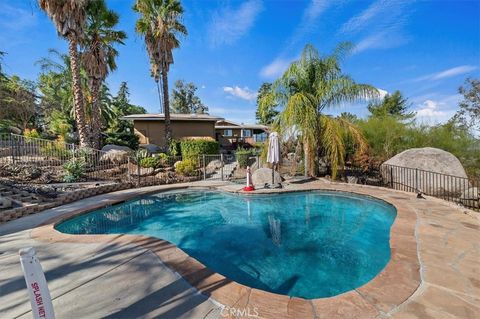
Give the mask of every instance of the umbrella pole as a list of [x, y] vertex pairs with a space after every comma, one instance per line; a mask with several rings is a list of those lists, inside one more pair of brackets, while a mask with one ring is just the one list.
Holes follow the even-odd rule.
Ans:
[[275, 167], [275, 163], [272, 163], [272, 182], [271, 184], [273, 188], [274, 185], [274, 177]]

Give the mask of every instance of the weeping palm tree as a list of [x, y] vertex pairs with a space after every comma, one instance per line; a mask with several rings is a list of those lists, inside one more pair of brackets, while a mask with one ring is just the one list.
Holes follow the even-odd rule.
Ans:
[[114, 30], [119, 20], [119, 16], [113, 11], [107, 9], [104, 0], [96, 0], [89, 3], [87, 7], [87, 18], [84, 36], [81, 43], [82, 49], [82, 61], [89, 78], [89, 84], [91, 95], [91, 143], [94, 148], [100, 148], [100, 142], [101, 126], [103, 122], [101, 115], [101, 89], [102, 85], [109, 73], [117, 68], [115, 59], [118, 55], [118, 51], [114, 47], [115, 44], [124, 44], [123, 41], [127, 37], [125, 32]]
[[39, 5], [51, 19], [55, 26], [59, 35], [68, 40], [69, 46], [69, 53], [71, 62], [72, 80], [74, 96], [74, 106], [76, 123], [81, 146], [90, 146], [88, 136], [88, 132], [86, 124], [84, 105], [80, 75], [80, 61], [77, 46], [83, 35], [86, 16], [86, 8], [89, 0], [38, 0]]
[[357, 128], [347, 121], [322, 114], [325, 108], [333, 107], [345, 102], [353, 102], [359, 100], [378, 96], [378, 91], [374, 87], [364, 84], [358, 84], [348, 76], [341, 72], [340, 63], [353, 47], [348, 43], [340, 43], [331, 55], [322, 57], [312, 45], [307, 45], [298, 61], [293, 62], [281, 77], [273, 83], [271, 91], [263, 97], [260, 103], [267, 105], [280, 105], [283, 109], [276, 121], [276, 128], [286, 134], [291, 134], [295, 131], [300, 133], [303, 145], [305, 158], [305, 174], [315, 175], [315, 161], [318, 155], [322, 153], [327, 156], [332, 168], [332, 176], [335, 177], [338, 167], [343, 164], [345, 153], [345, 146], [344, 139], [347, 134], [356, 144], [358, 152], [362, 152], [366, 146], [363, 136]]
[[[178, 0], [136, 0], [133, 10], [141, 14], [136, 23], [136, 31], [141, 34], [144, 38], [151, 65], [151, 74], [156, 83], [160, 102], [162, 98], [161, 90], [163, 93], [163, 111], [165, 118], [165, 138], [166, 146], [170, 145], [171, 137], [169, 96], [168, 81], [168, 74], [170, 65], [174, 63], [172, 50], [181, 46], [177, 36], [188, 34], [185, 26], [180, 22], [183, 12], [183, 8]], [[162, 90], [159, 85], [160, 78], [162, 83]], [[160, 108], [162, 109], [161, 101]]]

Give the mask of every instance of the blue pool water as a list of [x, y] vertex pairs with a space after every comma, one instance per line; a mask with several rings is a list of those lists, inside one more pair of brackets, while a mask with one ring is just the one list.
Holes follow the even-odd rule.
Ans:
[[356, 288], [368, 282], [382, 270], [390, 259], [389, 232], [396, 215], [396, 209], [385, 202], [368, 197], [346, 193], [321, 191], [248, 196], [198, 189], [191, 189], [144, 196], [134, 200], [91, 212], [66, 221], [56, 226], [59, 231], [72, 234], [141, 234], [168, 240], [216, 272], [245, 285], [276, 293], [305, 298], [316, 298], [333, 296]]

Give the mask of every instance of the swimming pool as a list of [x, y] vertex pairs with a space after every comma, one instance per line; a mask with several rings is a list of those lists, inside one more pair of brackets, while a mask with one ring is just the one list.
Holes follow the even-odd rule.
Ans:
[[247, 286], [281, 294], [309, 299], [333, 296], [359, 287], [371, 280], [385, 267], [390, 258], [389, 233], [397, 212], [391, 204], [370, 197], [340, 192], [316, 191], [249, 196], [202, 189], [187, 189], [149, 195], [72, 218], [57, 225], [55, 229], [68, 234], [140, 234], [168, 240], [214, 271]]

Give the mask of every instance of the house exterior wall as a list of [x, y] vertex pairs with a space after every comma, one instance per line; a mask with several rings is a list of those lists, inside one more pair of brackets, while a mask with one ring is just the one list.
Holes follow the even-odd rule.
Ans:
[[[215, 139], [215, 121], [184, 121], [176, 120], [171, 122], [172, 136], [175, 139], [179, 139], [185, 137], [207, 137]], [[165, 125], [164, 121], [150, 121], [134, 120], [134, 124], [135, 132], [139, 137], [141, 144], [155, 144], [161, 147], [165, 146]]]

